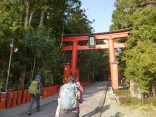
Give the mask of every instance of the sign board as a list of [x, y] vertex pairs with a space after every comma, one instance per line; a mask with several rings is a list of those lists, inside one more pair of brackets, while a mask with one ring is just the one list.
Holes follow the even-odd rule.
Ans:
[[88, 46], [91, 47], [96, 47], [96, 40], [94, 35], [90, 35], [89, 37], [88, 35]]

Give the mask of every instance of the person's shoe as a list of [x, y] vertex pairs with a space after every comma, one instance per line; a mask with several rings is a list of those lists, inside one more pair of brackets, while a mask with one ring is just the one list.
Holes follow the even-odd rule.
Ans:
[[29, 113], [28, 111], [27, 115], [31, 115], [30, 111]]

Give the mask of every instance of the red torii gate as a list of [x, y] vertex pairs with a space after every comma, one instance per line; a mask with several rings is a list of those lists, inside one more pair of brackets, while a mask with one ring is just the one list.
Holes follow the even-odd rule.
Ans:
[[[118, 89], [118, 64], [116, 60], [115, 52], [115, 48], [125, 48], [126, 46], [126, 44], [124, 43], [114, 43], [114, 40], [117, 39], [122, 39], [127, 38], [129, 33], [130, 33], [130, 30], [123, 30], [119, 31], [109, 32], [99, 33], [95, 33], [83, 35], [73, 35], [65, 36], [62, 38], [62, 42], [72, 42], [72, 45], [68, 46], [66, 46], [62, 47], [62, 50], [65, 51], [72, 51], [71, 64], [71, 73], [76, 74], [77, 70], [77, 51], [80, 50], [94, 50], [107, 49], [107, 48], [109, 49], [110, 67], [111, 81], [113, 90], [114, 89]], [[89, 35], [93, 36], [95, 39], [96, 40], [108, 40], [108, 44], [95, 45], [95, 47], [90, 47], [87, 45], [83, 45], [83, 46], [78, 44], [78, 42], [83, 41], [88, 41], [89, 39]], [[70, 69], [69, 67], [68, 69]]]

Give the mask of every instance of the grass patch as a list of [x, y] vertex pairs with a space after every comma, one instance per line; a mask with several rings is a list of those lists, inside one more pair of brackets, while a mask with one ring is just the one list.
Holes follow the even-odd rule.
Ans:
[[156, 97], [147, 97], [149, 98], [145, 98], [145, 104], [151, 105], [155, 107], [156, 107]]
[[114, 93], [118, 96], [130, 96], [130, 91], [128, 90], [115, 90]]
[[[132, 106], [131, 107], [135, 106], [139, 106], [137, 107], [141, 106], [141, 99], [135, 97], [131, 97], [130, 91], [128, 90], [115, 90], [114, 92], [118, 97], [120, 104], [126, 106], [130, 106], [128, 107]], [[144, 103], [146, 107], [154, 106], [156, 109], [156, 97], [147, 97], [145, 98], [144, 99]]]
[[141, 103], [141, 100], [137, 98], [131, 97], [119, 97], [119, 102], [120, 100], [121, 105], [128, 106], [134, 106], [139, 105], [140, 107]]
[[120, 104], [126, 106], [140, 105], [141, 101], [141, 100], [137, 98], [131, 97], [130, 91], [128, 90], [117, 90], [113, 92], [119, 97]]

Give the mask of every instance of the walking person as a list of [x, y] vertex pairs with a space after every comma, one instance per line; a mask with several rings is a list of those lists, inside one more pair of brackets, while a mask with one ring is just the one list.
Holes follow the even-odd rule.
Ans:
[[82, 104], [83, 102], [83, 88], [76, 84], [76, 77], [72, 74], [68, 76], [67, 80], [67, 84], [62, 85], [59, 92], [58, 102], [58, 106], [57, 108], [55, 117], [79, 117], [79, 104]]
[[29, 88], [30, 98], [30, 104], [28, 108], [28, 113], [26, 114], [31, 115], [31, 111], [34, 103], [36, 100], [36, 112], [39, 112], [40, 110], [40, 98], [42, 97], [43, 91], [43, 87], [41, 81], [40, 83], [41, 77], [41, 75], [36, 75], [35, 80], [32, 81]]

